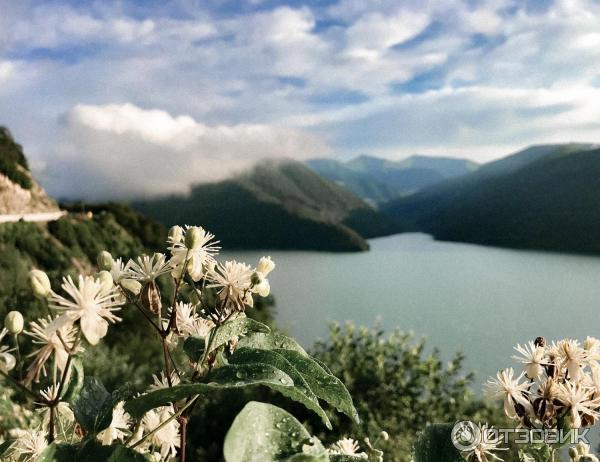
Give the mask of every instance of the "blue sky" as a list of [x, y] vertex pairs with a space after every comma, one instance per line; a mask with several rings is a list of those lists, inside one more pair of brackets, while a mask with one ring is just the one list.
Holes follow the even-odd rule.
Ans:
[[277, 0], [131, 1], [32, 1], [0, 0], [0, 122], [9, 126], [28, 153], [36, 174], [52, 194], [93, 198], [134, 196], [186, 191], [193, 182], [218, 180], [262, 158], [331, 156], [345, 159], [364, 152], [399, 159], [414, 153], [468, 157], [483, 162], [536, 142], [600, 141], [600, 3], [596, 0], [468, 0], [464, 1], [370, 0], [285, 1]]

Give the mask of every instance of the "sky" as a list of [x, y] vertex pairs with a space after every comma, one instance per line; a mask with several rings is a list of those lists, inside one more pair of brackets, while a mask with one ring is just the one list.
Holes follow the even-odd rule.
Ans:
[[264, 158], [289, 157], [299, 159], [324, 156], [345, 159], [364, 153], [398, 160], [414, 153], [470, 158], [481, 163], [538, 142], [600, 142], [600, 0], [195, 0], [102, 0], [0, 0], [0, 123], [8, 126], [27, 153], [33, 170], [51, 195], [92, 199], [145, 197], [187, 191], [195, 182], [219, 180]]

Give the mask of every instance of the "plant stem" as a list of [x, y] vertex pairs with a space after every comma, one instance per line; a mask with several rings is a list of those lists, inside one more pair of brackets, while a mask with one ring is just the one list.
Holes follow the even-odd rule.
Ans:
[[194, 398], [178, 411], [172, 415], [155, 428], [150, 432], [145, 435], [139, 440], [129, 447], [133, 449], [141, 444], [174, 419], [178, 418], [185, 410], [195, 402], [199, 395], [196, 395]]
[[162, 337], [163, 331], [146, 312], [144, 308], [139, 305], [139, 301], [136, 299], [132, 299], [124, 288], [119, 284], [119, 288], [128, 301], [130, 303], [134, 305], [144, 316], [151, 324], [157, 332], [159, 332]]
[[187, 426], [188, 420], [187, 416], [183, 415], [179, 418], [180, 428], [180, 443], [179, 456], [180, 454], [179, 461], [181, 462], [185, 462], [186, 456], [186, 450], [187, 430]]
[[47, 440], [49, 444], [52, 444], [54, 440], [54, 425], [55, 409], [55, 405], [54, 403], [49, 406], [50, 415], [49, 418], [49, 424]]
[[23, 385], [23, 384], [16, 380], [8, 374], [1, 370], [0, 371], [0, 375], [1, 375], [7, 379], [18, 389], [31, 397], [36, 400], [40, 399], [40, 396], [37, 395], [32, 391]]
[[171, 372], [169, 362], [169, 355], [167, 343], [166, 338], [162, 335], [161, 340], [162, 340], [163, 354], [165, 373], [169, 387], [172, 387]]
[[23, 362], [21, 356], [18, 338], [18, 334], [14, 334], [14, 340], [17, 360], [19, 364], [19, 380], [23, 380]]

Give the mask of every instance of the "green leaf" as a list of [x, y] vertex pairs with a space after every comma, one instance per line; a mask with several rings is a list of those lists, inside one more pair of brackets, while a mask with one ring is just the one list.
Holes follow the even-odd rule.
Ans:
[[300, 403], [317, 414], [329, 430], [333, 429], [328, 417], [320, 405], [317, 397], [313, 392], [300, 371], [293, 364], [280, 354], [272, 350], [263, 350], [248, 348], [238, 348], [230, 358], [230, 363], [235, 364], [267, 364], [273, 366], [289, 375], [293, 381], [294, 387], [286, 387], [279, 384], [268, 386], [287, 397]]
[[[224, 444], [224, 455], [226, 462], [273, 462], [285, 460], [320, 462], [325, 462], [329, 459], [321, 457], [326, 454], [320, 442], [311, 436], [298, 420], [286, 411], [270, 404], [255, 402], [249, 402], [236, 417], [226, 436]], [[300, 456], [304, 442], [313, 442], [308, 459], [304, 458], [288, 459], [293, 456]]]
[[44, 450], [36, 460], [36, 462], [59, 462], [76, 461], [77, 446], [65, 444], [52, 443]]
[[455, 447], [452, 441], [452, 430], [455, 424], [449, 423], [442, 424], [429, 424], [419, 436], [414, 445], [413, 452], [413, 458], [414, 462], [465, 462], [460, 453]]
[[183, 346], [184, 351], [187, 355], [192, 361], [197, 362], [202, 358], [205, 352], [206, 344], [205, 339], [197, 336], [191, 336], [185, 339]]
[[48, 446], [36, 460], [36, 462], [148, 462], [148, 457], [124, 446], [119, 444], [104, 446], [94, 440], [87, 440], [76, 445], [60, 444], [54, 443]]
[[245, 347], [270, 350], [277, 349], [286, 349], [296, 351], [304, 355], [307, 355], [306, 351], [293, 339], [279, 332], [273, 331], [269, 333], [253, 333], [241, 338], [238, 344], [238, 347]]
[[77, 421], [84, 429], [88, 433], [95, 435], [109, 426], [112, 419], [112, 411], [115, 405], [120, 401], [125, 399], [131, 392], [126, 388], [118, 390], [111, 394], [108, 392], [100, 381], [94, 377], [84, 377], [83, 382], [83, 386], [78, 395], [72, 404], [73, 412]]
[[269, 327], [253, 319], [242, 316], [229, 321], [215, 328], [210, 332], [208, 342], [207, 342], [210, 347], [210, 351], [206, 350], [202, 361], [204, 361], [209, 353], [232, 340], [236, 337], [246, 335], [252, 332], [259, 332], [266, 333], [270, 332]]
[[237, 388], [256, 385], [262, 385], [271, 386], [276, 384], [283, 386], [293, 386], [293, 380], [286, 374], [275, 367], [263, 364], [253, 364], [251, 365], [232, 365], [224, 366], [209, 373], [204, 379], [206, 383], [188, 383], [151, 392], [126, 402], [125, 409], [132, 417], [139, 418], [152, 409], [172, 403], [195, 395], [220, 389]]
[[318, 398], [323, 400], [358, 423], [361, 422], [349, 392], [341, 381], [325, 369], [310, 356], [305, 356], [293, 350], [277, 349], [275, 351], [282, 355], [296, 367], [302, 374], [311, 389]]
[[2, 456], [10, 447], [15, 440], [13, 439], [9, 439], [0, 444], [0, 456]]
[[71, 371], [69, 381], [62, 396], [62, 400], [67, 402], [71, 404], [76, 400], [83, 386], [84, 382], [84, 372], [82, 360], [79, 358], [73, 358], [71, 365]]

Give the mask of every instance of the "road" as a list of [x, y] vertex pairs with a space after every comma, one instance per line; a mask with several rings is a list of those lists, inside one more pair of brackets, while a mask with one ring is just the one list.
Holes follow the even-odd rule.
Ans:
[[54, 221], [66, 215], [68, 213], [65, 211], [59, 211], [57, 212], [31, 213], [27, 214], [0, 214], [0, 223], [17, 222], [22, 220], [29, 222], [43, 222]]

